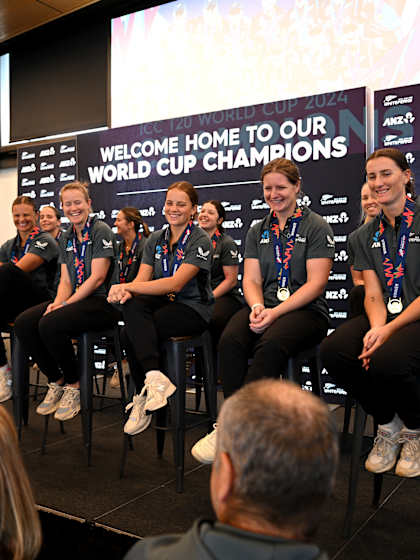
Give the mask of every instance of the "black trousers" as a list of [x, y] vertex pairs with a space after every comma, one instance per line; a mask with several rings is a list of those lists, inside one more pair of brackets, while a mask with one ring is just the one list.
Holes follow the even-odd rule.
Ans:
[[[297, 354], [301, 351], [317, 345], [327, 334], [328, 326], [328, 320], [316, 311], [304, 309], [297, 310], [280, 317], [275, 321], [261, 334], [256, 334], [249, 329], [249, 320], [250, 308], [246, 307], [238, 312], [231, 318], [222, 335], [219, 345], [219, 373], [223, 382], [224, 396], [229, 397], [245, 383], [264, 378], [277, 378], [285, 374], [289, 357]], [[248, 359], [253, 357], [252, 364], [248, 367]]]
[[420, 320], [402, 328], [393, 335], [373, 353], [368, 371], [364, 370], [358, 357], [362, 350], [364, 334], [371, 328], [366, 315], [359, 315], [341, 325], [321, 344], [321, 359], [328, 372], [340, 386], [361, 403], [366, 412], [372, 414], [380, 425], [390, 422], [397, 413], [408, 429], [420, 429]]
[[58, 381], [63, 376], [66, 383], [75, 383], [79, 377], [79, 370], [77, 360], [71, 339], [89, 331], [102, 331], [113, 327], [121, 317], [120, 313], [102, 296], [90, 296], [80, 301], [66, 305], [43, 316], [49, 302], [45, 302], [26, 310], [17, 317], [15, 323], [15, 331], [26, 352], [31, 355], [50, 382]]
[[161, 342], [171, 337], [198, 335], [208, 328], [208, 323], [192, 308], [186, 304], [169, 301], [166, 296], [136, 296], [120, 306], [125, 324], [123, 331], [122, 342], [127, 354], [131, 373], [138, 393], [144, 384], [145, 375], [148, 371], [162, 369], [159, 347]]
[[365, 291], [364, 285], [357, 285], [352, 288], [349, 294], [348, 302], [350, 311], [349, 317], [352, 318], [365, 313], [364, 305]]
[[[5, 326], [9, 323], [14, 321], [17, 315], [26, 309], [46, 300], [50, 297], [47, 289], [43, 290], [36, 286], [33, 282], [30, 275], [9, 262], [0, 266], [0, 328]], [[7, 363], [6, 353], [3, 340], [0, 336], [0, 367]]]
[[215, 300], [215, 303], [212, 316], [209, 327], [215, 349], [216, 349], [220, 338], [226, 326], [233, 315], [245, 306], [236, 297], [226, 294]]

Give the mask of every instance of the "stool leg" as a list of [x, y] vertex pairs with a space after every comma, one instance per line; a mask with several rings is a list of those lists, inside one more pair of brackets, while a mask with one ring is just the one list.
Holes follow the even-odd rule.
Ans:
[[167, 424], [167, 407], [164, 407], [156, 411], [155, 415], [156, 421], [157, 454], [160, 459], [163, 454], [165, 439], [165, 435], [166, 429], [158, 429], [161, 428], [166, 428]]
[[167, 353], [168, 364], [173, 366], [166, 371], [174, 373], [172, 381], [176, 384], [177, 389], [173, 395], [169, 399], [170, 405], [174, 412], [172, 420], [175, 424], [175, 428], [173, 431], [174, 455], [176, 470], [176, 491], [179, 493], [183, 492], [184, 466], [185, 440], [185, 391], [186, 387], [185, 374], [185, 346], [176, 343], [168, 345], [170, 349]]
[[80, 387], [81, 409], [83, 437], [84, 442], [87, 452], [88, 467], [91, 463], [92, 431], [92, 403], [93, 381], [94, 368], [93, 355], [93, 345], [90, 333], [83, 333], [80, 339], [78, 357], [80, 373]]
[[23, 350], [17, 337], [12, 332], [11, 336], [12, 344], [12, 361], [13, 383], [13, 411], [15, 422], [17, 428], [19, 441], [21, 438], [22, 421], [24, 425], [28, 425], [29, 395], [29, 362], [28, 357]]
[[350, 535], [353, 516], [355, 505], [357, 490], [357, 486], [360, 467], [360, 458], [366, 421], [367, 416], [361, 405], [357, 403], [356, 408], [354, 424], [353, 444], [351, 461], [349, 485], [348, 490], [348, 497], [346, 513], [343, 532], [345, 537], [349, 537]]
[[41, 447], [41, 455], [44, 455], [47, 441], [48, 430], [49, 420], [50, 415], [45, 415], [44, 418], [44, 426], [43, 437]]
[[203, 375], [203, 381], [205, 390], [206, 404], [207, 411], [210, 417], [212, 425], [217, 421], [217, 389], [213, 355], [212, 343], [210, 335], [202, 348], [203, 368], [204, 366]]

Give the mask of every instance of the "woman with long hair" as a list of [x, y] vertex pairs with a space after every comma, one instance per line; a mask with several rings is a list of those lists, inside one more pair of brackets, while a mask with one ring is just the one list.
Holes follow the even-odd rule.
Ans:
[[0, 539], [0, 558], [7, 560], [31, 560], [36, 558], [41, 547], [42, 539], [41, 527], [31, 488], [18, 446], [18, 440], [14, 424], [8, 412], [4, 407], [0, 407]]
[[321, 358], [330, 375], [360, 403], [366, 412], [372, 414], [379, 425], [374, 445], [365, 463], [366, 468], [371, 472], [380, 473], [391, 470], [397, 462], [395, 473], [401, 476], [412, 477], [420, 475], [420, 353], [418, 342], [420, 335], [420, 285], [419, 281], [420, 245], [420, 208], [415, 199], [413, 175], [403, 153], [393, 147], [376, 150], [366, 161], [367, 182], [381, 208], [381, 213], [359, 230], [354, 269], [362, 272], [365, 289], [364, 313], [348, 320], [323, 341], [321, 348]]
[[140, 266], [142, 255], [147, 238], [150, 234], [147, 224], [144, 222], [138, 209], [134, 207], [124, 207], [118, 213], [114, 224], [117, 229], [117, 233], [121, 239], [117, 246], [118, 263], [119, 273], [119, 282], [124, 283], [131, 282], [137, 275]]
[[[41, 231], [37, 224], [37, 212], [33, 199], [26, 196], [19, 196], [12, 202], [12, 214], [17, 233], [15, 237], [5, 242], [0, 248], [0, 298], [1, 302], [0, 319], [0, 327], [4, 327], [9, 323], [13, 322], [17, 315], [24, 310], [54, 296], [54, 280], [57, 266], [58, 248], [56, 241], [47, 233]], [[12, 397], [12, 381], [11, 370], [7, 360], [4, 342], [0, 337], [0, 403]]]
[[[219, 374], [222, 380], [225, 399], [232, 394], [245, 383], [265, 377], [276, 378], [286, 373], [288, 358], [319, 343], [327, 333], [329, 322], [328, 308], [324, 295], [334, 255], [334, 242], [332, 230], [323, 218], [306, 207], [299, 207], [297, 200], [301, 195], [301, 179], [299, 170], [295, 163], [284, 158], [278, 158], [265, 165], [261, 174], [264, 197], [270, 208], [270, 214], [249, 229], [246, 240], [243, 289], [247, 307], [239, 311], [231, 318], [222, 335], [219, 345]], [[214, 461], [216, 438], [216, 429], [193, 446], [192, 453], [197, 460], [207, 463]]]
[[106, 295], [110, 285], [115, 265], [116, 248], [114, 235], [109, 226], [99, 220], [95, 216], [91, 217], [91, 202], [86, 184], [75, 182], [66, 185], [59, 191], [64, 214], [70, 220], [70, 225], [60, 238], [60, 252], [61, 274], [60, 281], [54, 301], [49, 300], [22, 313], [16, 318], [15, 331], [24, 348], [34, 359], [43, 373], [47, 376], [49, 388], [46, 396], [37, 409], [38, 414], [45, 415], [55, 412], [55, 419], [66, 420], [73, 418], [80, 410], [79, 368], [72, 342], [73, 338], [87, 331], [101, 331], [112, 327], [118, 322], [119, 314], [106, 300]]
[[198, 218], [199, 225], [210, 237], [213, 247], [211, 277], [211, 285], [215, 302], [210, 328], [214, 345], [216, 346], [223, 331], [230, 318], [243, 306], [243, 299], [239, 292], [238, 281], [239, 261], [240, 257], [238, 247], [233, 239], [224, 232], [223, 223], [226, 217], [226, 211], [219, 200], [210, 200], [203, 203]]
[[151, 412], [166, 405], [167, 399], [177, 389], [161, 370], [159, 344], [172, 336], [197, 335], [207, 329], [211, 317], [213, 300], [210, 282], [211, 256], [211, 242], [207, 234], [193, 222], [197, 210], [198, 196], [193, 186], [186, 181], [178, 181], [167, 189], [164, 210], [168, 226], [151, 234], [147, 241], [138, 275], [133, 281], [112, 286], [108, 296], [108, 301], [121, 304], [125, 325], [125, 346], [136, 391], [132, 402], [127, 407], [132, 410], [123, 430], [132, 436], [144, 430], [150, 425]]

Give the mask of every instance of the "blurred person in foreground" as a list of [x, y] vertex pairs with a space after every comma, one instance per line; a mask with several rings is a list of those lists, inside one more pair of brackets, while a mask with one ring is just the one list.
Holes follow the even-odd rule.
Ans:
[[41, 527], [36, 509], [30, 484], [24, 467], [18, 446], [17, 434], [11, 417], [4, 407], [0, 407], [0, 559], [5, 560], [31, 560], [37, 557], [42, 541]]
[[322, 506], [333, 489], [338, 457], [338, 449], [335, 428], [327, 407], [320, 399], [287, 381], [264, 379], [246, 385], [225, 401], [219, 415], [216, 448], [216, 458], [212, 468], [210, 490], [216, 521], [199, 520], [183, 535], [164, 535], [146, 539], [136, 544], [126, 555], [125, 560], [157, 559], [161, 558], [214, 560], [231, 558], [295, 560], [326, 560], [327, 556], [315, 544], [309, 544], [320, 522]]

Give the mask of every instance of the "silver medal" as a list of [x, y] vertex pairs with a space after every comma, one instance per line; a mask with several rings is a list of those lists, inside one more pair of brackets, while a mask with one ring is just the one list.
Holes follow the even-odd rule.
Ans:
[[279, 287], [277, 291], [277, 297], [279, 301], [283, 302], [287, 300], [290, 296], [290, 292], [288, 288], [286, 287]]
[[402, 302], [400, 298], [391, 298], [388, 300], [387, 307], [388, 311], [392, 314], [398, 314], [403, 310], [403, 306]]

